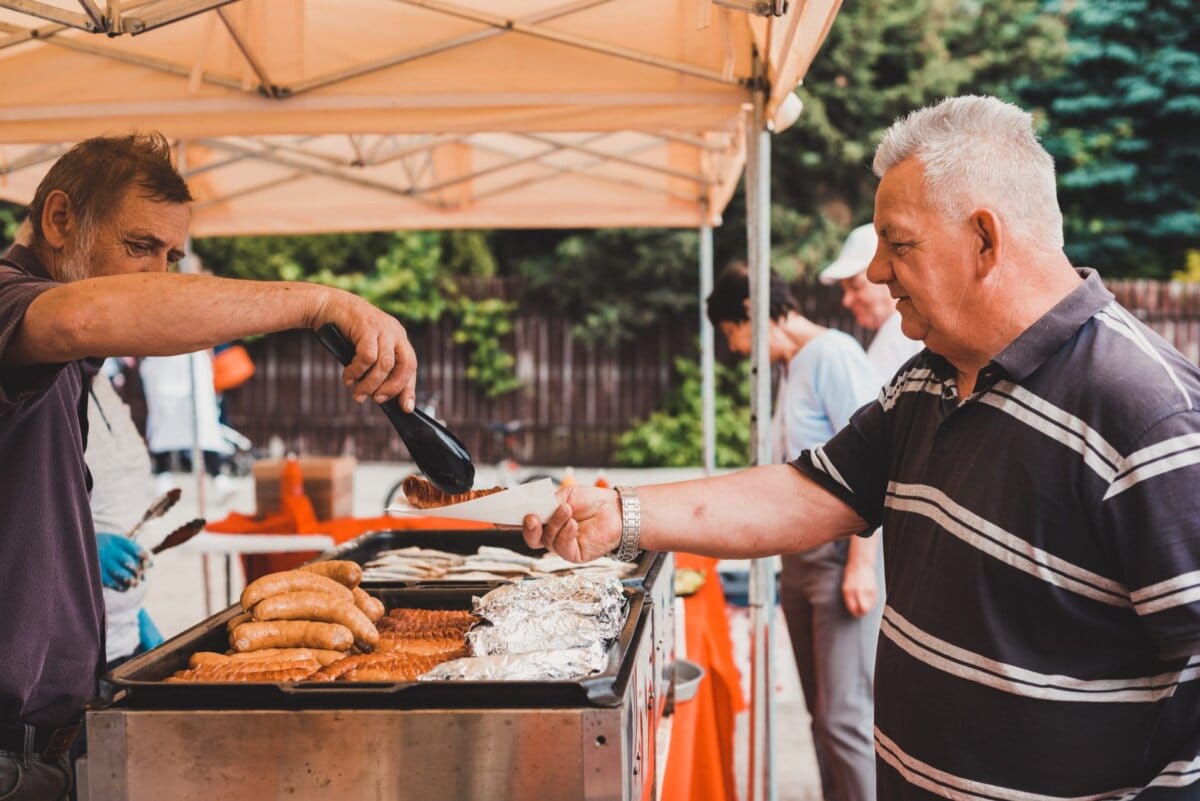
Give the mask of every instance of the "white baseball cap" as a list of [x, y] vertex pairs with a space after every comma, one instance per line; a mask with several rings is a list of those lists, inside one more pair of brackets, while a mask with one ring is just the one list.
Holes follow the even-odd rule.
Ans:
[[852, 277], [866, 270], [877, 249], [877, 236], [872, 224], [865, 224], [854, 229], [847, 238], [837, 258], [820, 272], [818, 277], [821, 284], [832, 285], [841, 280]]

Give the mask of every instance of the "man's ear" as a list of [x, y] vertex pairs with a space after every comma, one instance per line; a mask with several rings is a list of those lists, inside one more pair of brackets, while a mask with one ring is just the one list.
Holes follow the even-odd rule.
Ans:
[[44, 241], [52, 250], [60, 250], [64, 249], [71, 235], [75, 233], [77, 221], [70, 198], [62, 190], [53, 190], [48, 194], [42, 210], [41, 221], [41, 227]]
[[1000, 265], [1005, 232], [997, 215], [989, 209], [977, 209], [970, 217], [973, 250], [977, 276], [981, 278], [986, 277]]

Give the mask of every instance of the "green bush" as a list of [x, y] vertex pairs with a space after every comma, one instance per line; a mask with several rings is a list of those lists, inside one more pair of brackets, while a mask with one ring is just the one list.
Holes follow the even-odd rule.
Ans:
[[[674, 364], [682, 383], [668, 395], [662, 407], [645, 420], [619, 437], [616, 457], [617, 464], [630, 467], [689, 467], [703, 465], [701, 373], [698, 361], [679, 357]], [[715, 411], [716, 467], [747, 466], [750, 452], [749, 366], [747, 361], [740, 361], [734, 368], [717, 363]]]

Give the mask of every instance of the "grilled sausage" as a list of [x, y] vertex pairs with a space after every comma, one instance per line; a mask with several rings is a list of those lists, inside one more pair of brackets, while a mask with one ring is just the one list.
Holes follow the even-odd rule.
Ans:
[[254, 619], [250, 613], [244, 611], [231, 618], [227, 623], [227, 629], [230, 633], [239, 625], [246, 622], [249, 622]]
[[305, 679], [314, 672], [318, 663], [311, 659], [306, 662], [288, 662], [258, 661], [246, 663], [242, 665], [207, 665], [189, 670], [179, 671], [166, 681], [171, 682], [272, 682], [297, 681]]
[[245, 623], [236, 629], [231, 637], [231, 644], [234, 650], [240, 652], [254, 651], [265, 648], [311, 648], [338, 651], [348, 650], [353, 644], [354, 636], [348, 628], [339, 624], [298, 620], [274, 620]]
[[326, 560], [302, 566], [299, 570], [312, 573], [330, 578], [351, 589], [356, 588], [362, 580], [363, 571], [360, 565], [354, 562], [346, 560]]
[[259, 602], [253, 609], [254, 618], [259, 621], [278, 620], [307, 620], [341, 624], [353, 633], [356, 645], [362, 650], [372, 650], [379, 640], [379, 632], [368, 617], [351, 602], [338, 601], [323, 593], [315, 592], [291, 592], [271, 596]]
[[372, 623], [376, 623], [383, 618], [386, 610], [382, 601], [370, 595], [358, 587], [352, 588], [355, 604], [367, 617]]
[[249, 611], [264, 598], [288, 592], [322, 592], [346, 601], [353, 602], [353, 596], [350, 590], [333, 579], [313, 573], [297, 570], [269, 574], [254, 581], [244, 589], [240, 599], [243, 609]]
[[409, 505], [416, 509], [425, 509], [436, 508], [472, 500], [499, 492], [504, 488], [498, 486], [480, 490], [472, 490], [458, 494], [452, 494], [444, 492], [436, 487], [429, 480], [417, 475], [411, 475], [403, 480], [401, 488]]

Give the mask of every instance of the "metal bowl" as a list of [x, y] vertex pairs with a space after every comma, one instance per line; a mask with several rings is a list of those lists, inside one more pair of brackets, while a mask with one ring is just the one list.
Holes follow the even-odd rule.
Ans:
[[673, 670], [675, 685], [675, 699], [677, 703], [689, 701], [694, 698], [705, 675], [705, 669], [698, 664], [686, 659], [677, 659], [673, 665]]

